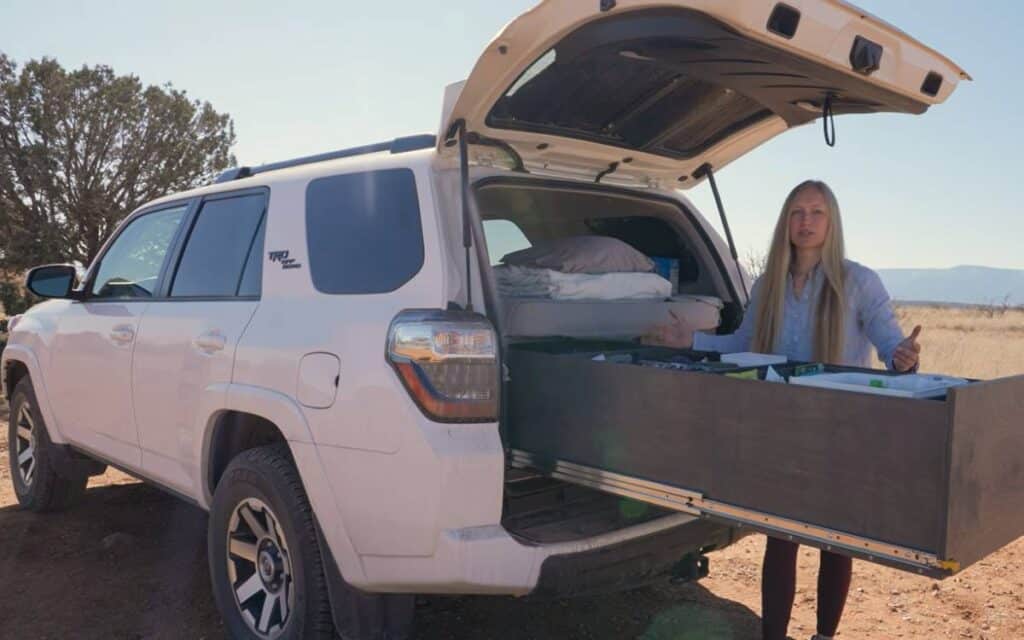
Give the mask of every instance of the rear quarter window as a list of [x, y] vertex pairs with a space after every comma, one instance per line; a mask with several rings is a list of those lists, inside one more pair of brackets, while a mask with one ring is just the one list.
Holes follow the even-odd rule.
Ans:
[[374, 294], [394, 291], [413, 278], [423, 266], [424, 252], [420, 212], [414, 173], [407, 169], [392, 169], [319, 178], [310, 182], [306, 194], [306, 228], [310, 270], [313, 283], [318, 291], [329, 294]]

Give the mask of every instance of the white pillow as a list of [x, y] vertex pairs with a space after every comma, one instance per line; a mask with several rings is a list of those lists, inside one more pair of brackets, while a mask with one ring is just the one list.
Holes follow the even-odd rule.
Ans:
[[651, 259], [621, 240], [605, 236], [587, 235], [589, 236], [575, 236], [554, 240], [541, 242], [529, 248], [511, 253], [502, 257], [502, 262], [508, 265], [549, 269], [565, 273], [583, 273], [590, 274], [644, 272], [653, 272], [656, 266]]

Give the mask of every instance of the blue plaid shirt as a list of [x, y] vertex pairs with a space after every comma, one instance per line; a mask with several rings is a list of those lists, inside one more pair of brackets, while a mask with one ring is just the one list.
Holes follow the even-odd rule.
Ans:
[[[832, 363], [847, 366], [872, 367], [871, 350], [873, 344], [881, 361], [891, 370], [894, 352], [904, 337], [896, 319], [889, 295], [877, 273], [861, 264], [848, 260], [844, 262], [846, 269], [846, 314], [844, 320], [845, 342], [842, 362]], [[780, 335], [773, 351], [798, 361], [814, 361], [814, 343], [816, 303], [825, 279], [820, 265], [813, 270], [799, 297], [794, 291], [792, 275], [788, 276]], [[751, 288], [751, 302], [737, 331], [728, 335], [714, 335], [698, 332], [694, 338], [694, 349], [725, 353], [751, 350], [757, 307], [760, 300], [761, 278]]]

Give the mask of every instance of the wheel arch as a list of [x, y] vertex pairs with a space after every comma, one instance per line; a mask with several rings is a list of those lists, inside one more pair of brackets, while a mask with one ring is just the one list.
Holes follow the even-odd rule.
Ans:
[[204, 407], [200, 414], [202, 420], [197, 458], [200, 462], [198, 482], [201, 486], [197, 494], [203, 507], [209, 508], [216, 484], [232, 457], [249, 448], [280, 441], [288, 442], [290, 450], [293, 442], [312, 443], [311, 432], [301, 411], [295, 402], [286, 395], [265, 388], [234, 384], [217, 384], [207, 388], [203, 398]]
[[38, 408], [43, 417], [49, 438], [54, 444], [68, 444], [62, 432], [54, 414], [40, 364], [34, 353], [28, 348], [22, 345], [13, 345], [9, 344], [4, 348], [0, 368], [2, 372], [4, 392], [8, 401], [11, 400], [17, 384], [26, 377], [32, 381], [32, 385]]
[[22, 379], [29, 375], [29, 371], [27, 365], [20, 360], [12, 359], [4, 363], [4, 393], [9, 404], [12, 399], [15, 388]]
[[286, 439], [280, 429], [272, 421], [255, 414], [233, 410], [223, 410], [214, 415], [209, 435], [209, 448], [206, 457], [202, 479], [210, 496], [216, 491], [216, 487], [231, 460], [244, 451], [261, 446], [279, 443], [286, 443]]
[[[339, 508], [312, 438], [312, 433], [298, 404], [289, 396], [266, 388], [226, 383], [209, 389], [206, 398], [209, 403], [216, 399], [219, 406], [210, 405], [202, 413], [205, 417], [198, 459], [200, 463], [196, 494], [202, 508], [210, 510], [216, 484], [234, 456], [252, 447], [280, 441], [286, 442], [330, 552], [324, 557], [333, 557], [346, 580], [353, 582], [365, 581], [364, 569], [341, 519]], [[244, 430], [252, 430], [248, 436]]]

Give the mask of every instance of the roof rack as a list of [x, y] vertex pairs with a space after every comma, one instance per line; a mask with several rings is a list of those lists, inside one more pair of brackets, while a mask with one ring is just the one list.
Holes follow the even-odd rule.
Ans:
[[429, 134], [418, 135], [396, 138], [391, 141], [350, 148], [309, 156], [266, 164], [254, 167], [242, 166], [225, 170], [219, 174], [214, 183], [222, 183], [249, 177], [257, 174], [325, 161], [387, 151], [394, 154], [436, 147], [436, 136]]

